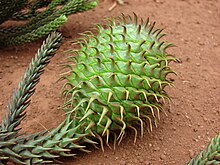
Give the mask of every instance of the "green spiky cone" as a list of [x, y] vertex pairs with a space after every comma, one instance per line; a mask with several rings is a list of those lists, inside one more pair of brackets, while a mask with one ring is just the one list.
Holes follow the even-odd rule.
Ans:
[[85, 37], [79, 43], [81, 46], [80, 50], [72, 51], [75, 55], [70, 58], [69, 70], [69, 74], [63, 77], [67, 80], [64, 92], [67, 99], [64, 106], [67, 113], [72, 114], [72, 118], [81, 126], [80, 133], [86, 133], [102, 141], [101, 137], [105, 137], [107, 144], [111, 133], [118, 132], [117, 139], [119, 143], [125, 132], [126, 128], [132, 128], [135, 132], [135, 141], [137, 134], [137, 125], [141, 125], [141, 135], [143, 135], [143, 124], [148, 122], [150, 130], [152, 130], [152, 125], [157, 123], [160, 113], [163, 109], [162, 105], [165, 100], [169, 98], [164, 89], [167, 85], [173, 85], [166, 77], [169, 73], [174, 73], [169, 66], [169, 62], [177, 60], [175, 58], [166, 53], [166, 49], [173, 45], [159, 39], [164, 35], [160, 29], [154, 29], [155, 22], [149, 24], [149, 19], [144, 23], [142, 18], [139, 23], [137, 17], [134, 13], [134, 18], [124, 15], [115, 21], [114, 19], [109, 21], [110, 23], [106, 25], [106, 30], [102, 25], [97, 25], [98, 35], [96, 36], [91, 33], [85, 34]]

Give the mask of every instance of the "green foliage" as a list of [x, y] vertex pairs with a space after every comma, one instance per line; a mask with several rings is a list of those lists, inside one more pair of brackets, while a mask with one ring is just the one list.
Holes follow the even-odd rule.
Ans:
[[12, 138], [4, 141], [0, 141], [0, 163], [4, 163], [10, 161], [20, 164], [50, 164], [55, 163], [53, 162], [57, 160], [54, 158], [59, 158], [60, 156], [65, 157], [71, 157], [77, 154], [69, 151], [73, 150], [80, 150], [86, 152], [90, 151], [84, 150], [85, 146], [80, 145], [80, 143], [85, 142], [94, 144], [96, 143], [86, 138], [84, 134], [77, 133], [78, 128], [75, 124], [74, 120], [70, 120], [70, 117], [67, 117], [63, 123], [62, 123], [56, 128], [51, 131], [46, 131], [25, 137]]
[[[1, 10], [3, 10], [0, 14], [2, 17], [2, 22], [9, 20], [15, 20], [24, 22], [25, 23], [9, 27], [5, 27], [4, 24], [0, 27], [0, 46], [3, 47], [9, 45], [18, 45], [33, 41], [44, 36], [57, 29], [66, 22], [65, 16], [79, 12], [82, 12], [94, 8], [97, 4], [97, 0], [51, 0], [47, 1], [39, 0], [30, 1], [26, 0], [25, 2], [20, 2], [13, 8], [19, 8], [12, 11], [7, 7], [8, 3], [3, 3], [6, 7]], [[8, 15], [3, 18], [3, 15], [9, 13]], [[10, 14], [13, 13], [13, 15]]]
[[[65, 137], [68, 136], [69, 138], [74, 136], [81, 137], [81, 136], [77, 134], [75, 136], [73, 129], [68, 129], [71, 124], [72, 123], [68, 120], [55, 129], [47, 135], [45, 135], [48, 131], [25, 137], [20, 137], [18, 134], [19, 129], [16, 129], [24, 118], [26, 113], [25, 114], [25, 110], [30, 103], [30, 97], [34, 94], [35, 88], [39, 81], [40, 76], [52, 57], [53, 57], [61, 42], [62, 38], [59, 33], [52, 33], [43, 44], [32, 61], [25, 73], [19, 84], [17, 90], [13, 94], [12, 99], [8, 106], [7, 114], [3, 120], [0, 131], [0, 163], [5, 163], [10, 160], [16, 163], [23, 164], [31, 164], [45, 162], [47, 161], [41, 158], [49, 158], [49, 155], [45, 154], [47, 150], [51, 150], [55, 151], [59, 150], [65, 153], [65, 151], [58, 147], [60, 138], [64, 138], [60, 145], [61, 146], [65, 144]], [[54, 139], [53, 145], [57, 146], [57, 148], [51, 148], [51, 142], [46, 139]], [[40, 151], [44, 153], [44, 154], [40, 156]], [[63, 153], [58, 153], [61, 155]], [[42, 147], [38, 146], [41, 145]], [[35, 155], [38, 154], [38, 156]]]
[[54, 162], [56, 157], [65, 156], [73, 156], [74, 154], [69, 152], [74, 149], [89, 152], [83, 148], [86, 148], [80, 144], [83, 143], [90, 143], [94, 144], [96, 143], [86, 138], [86, 134], [81, 134], [77, 132], [79, 126], [76, 126], [75, 121], [70, 118], [70, 116], [67, 116], [64, 122], [54, 129], [50, 131], [46, 131], [24, 137], [18, 134], [19, 130], [17, 128], [26, 115], [25, 109], [29, 106], [30, 102], [30, 97], [34, 94], [35, 88], [38, 83], [43, 72], [50, 60], [54, 55], [60, 44], [62, 39], [61, 35], [58, 33], [52, 33], [42, 45], [38, 51], [35, 57], [30, 64], [19, 84], [17, 90], [14, 91], [12, 98], [8, 105], [7, 114], [3, 120], [0, 130], [0, 164], [5, 163], [9, 161], [20, 164], [50, 164]]
[[220, 163], [220, 132], [217, 136], [212, 139], [206, 150], [202, 151], [199, 155], [193, 158], [188, 164], [189, 165], [219, 165]]
[[8, 19], [10, 19], [12, 17], [13, 13], [20, 11], [24, 6], [25, 4], [25, 0], [0, 0], [0, 24], [7, 20]]
[[12, 98], [8, 105], [7, 110], [7, 115], [3, 120], [0, 130], [3, 133], [15, 133], [19, 130], [15, 130], [25, 116], [25, 112], [24, 111], [28, 106], [30, 104], [30, 100], [29, 99], [33, 94], [35, 90], [34, 89], [38, 82], [39, 82], [39, 78], [45, 68], [49, 62], [50, 59], [54, 56], [55, 52], [59, 46], [62, 38], [60, 34], [56, 33], [53, 33], [46, 41], [41, 47], [38, 51], [35, 58], [32, 61], [25, 73], [23, 78], [18, 85], [17, 89], [13, 94]]

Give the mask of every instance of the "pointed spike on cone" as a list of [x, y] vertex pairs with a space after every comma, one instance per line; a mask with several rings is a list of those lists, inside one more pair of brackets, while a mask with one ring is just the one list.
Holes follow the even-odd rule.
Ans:
[[98, 48], [96, 47], [90, 47], [93, 48], [96, 52], [96, 56], [100, 54], [100, 52]]
[[102, 137], [96, 133], [95, 134], [95, 135], [98, 139], [100, 142], [101, 148], [104, 153], [104, 149]]
[[149, 35], [150, 35], [154, 27], [156, 22], [153, 22], [149, 29], [148, 34]]
[[91, 37], [95, 37], [93, 33], [89, 30], [84, 32], [86, 35], [90, 35]]
[[98, 57], [96, 57], [96, 59], [99, 65], [99, 67], [102, 63], [101, 59]]
[[122, 21], [125, 26], [126, 23], [126, 16], [122, 13], [121, 13], [123, 21]]
[[145, 59], [145, 53], [148, 51], [144, 50], [143, 51], [141, 54], [142, 59]]
[[109, 43], [110, 49], [111, 54], [114, 54], [115, 51], [113, 46], [114, 45], [110, 44]]
[[110, 61], [111, 60], [113, 67], [117, 66], [117, 65], [114, 58], [113, 57], [109, 57]]
[[138, 117], [140, 117], [140, 110], [139, 106], [138, 106], [134, 104], [133, 105], [131, 105], [135, 107], [137, 111]]
[[111, 78], [115, 79], [116, 75], [116, 73], [111, 73], [109, 76], [109, 78]]
[[153, 129], [152, 122], [150, 117], [146, 115], [143, 115], [149, 122], [150, 131], [154, 130]]
[[111, 34], [106, 33], [106, 34], [109, 38], [111, 43], [113, 42], [113, 38]]
[[132, 76], [131, 75], [128, 75], [127, 79], [130, 83]]
[[169, 43], [167, 44], [163, 47], [164, 52], [167, 48], [173, 47], [175, 47], [177, 46], [171, 43]]
[[92, 96], [89, 100], [87, 107], [85, 111], [85, 114], [87, 112], [91, 105], [94, 100], [95, 100], [97, 99], [93, 97]]
[[145, 23], [144, 28], [147, 29], [149, 22], [149, 17], [148, 17]]
[[144, 130], [143, 122], [141, 118], [139, 117], [133, 117], [136, 119], [139, 121], [140, 121], [141, 131], [141, 138], [143, 138]]
[[114, 151], [116, 149], [117, 137], [116, 133], [114, 131], [113, 133], [114, 137], [113, 146]]
[[158, 45], [157, 49], [160, 50], [162, 45], [166, 42], [163, 41]]
[[157, 81], [159, 85], [160, 89], [162, 89], [162, 85], [160, 80], [157, 80]]
[[85, 115], [81, 118], [79, 122], [81, 122], [82, 121], [90, 115], [94, 113], [94, 110], [93, 112], [90, 108]]
[[102, 134], [103, 137], [106, 131], [107, 131], [110, 126], [112, 122], [111, 119], [108, 118], [107, 121], [105, 128]]
[[137, 137], [138, 132], [136, 128], [130, 125], [129, 128], [132, 128], [130, 129], [134, 130], [135, 135], [134, 136], [134, 145], [136, 143]]
[[[127, 53], [126, 52], [127, 56], [130, 56], [131, 52], [131, 46], [132, 45], [128, 44]], [[130, 61], [131, 61], [131, 60], [130, 59]]]
[[91, 136], [96, 137], [96, 136], [90, 128], [89, 132]]
[[149, 48], [151, 51], [154, 45], [155, 45], [155, 41], [151, 42], [151, 43], [149, 47]]
[[140, 35], [141, 31], [141, 25], [138, 25], [137, 32], [138, 35]]
[[83, 62], [81, 62], [79, 63], [83, 65], [85, 70], [89, 71], [89, 69], [87, 65]]
[[147, 83], [150, 88], [152, 88], [152, 87], [148, 79], [146, 78], [143, 79], [147, 82]]
[[157, 36], [157, 40], [159, 40], [167, 34], [160, 34]]
[[109, 26], [111, 36], [113, 33], [113, 27], [111, 26]]
[[81, 104], [89, 100], [86, 98], [84, 99], [82, 99], [77, 105], [74, 109], [66, 113], [67, 114], [71, 114], [78, 109], [79, 106], [81, 106]]
[[100, 32], [101, 32], [102, 28], [103, 27], [99, 24], [96, 24], [95, 26], [97, 31]]
[[127, 89], [125, 92], [125, 100], [128, 100], [129, 98], [129, 93], [130, 93]]
[[123, 18], [120, 16], [115, 17], [117, 18], [117, 22], [120, 26], [123, 22]]
[[129, 14], [127, 17], [129, 21], [129, 24], [132, 24], [133, 22], [132, 18]]
[[125, 111], [124, 107], [120, 105], [120, 112], [121, 120], [123, 120], [123, 118]]
[[112, 19], [113, 17], [110, 18], [106, 18], [105, 21], [107, 22], [107, 26], [115, 26], [113, 24], [113, 20]]
[[[80, 51], [84, 54], [85, 54], [86, 58], [89, 58], [89, 55], [87, 54], [88, 53], [83, 50]], [[77, 62], [78, 62], [78, 61], [77, 60]]]
[[104, 106], [103, 109], [101, 116], [98, 122], [98, 126], [99, 125], [104, 117], [108, 112], [109, 111], [108, 108]]
[[119, 140], [122, 135], [123, 137], [126, 126], [126, 124], [123, 120], [119, 119], [117, 120], [119, 121], [123, 124], [123, 128], [122, 126], [119, 136], [118, 135], [117, 140]]
[[160, 120], [160, 110], [161, 109], [157, 108], [156, 107], [158, 120]]
[[138, 18], [136, 14], [136, 13], [133, 12], [134, 18], [134, 23], [137, 27], [138, 23]]
[[111, 21], [111, 26], [116, 26], [116, 23], [114, 18], [113, 17], [109, 20]]
[[[142, 45], [147, 41], [145, 40], [144, 40], [139, 44], [138, 48], [139, 46], [139, 50], [140, 49]], [[145, 50], [145, 52], [146, 52], [146, 51]]]
[[120, 138], [118, 142], [118, 144], [119, 146], [124, 136], [125, 132], [124, 131]]
[[107, 102], [109, 105], [110, 100], [113, 95], [113, 93], [111, 92], [109, 92]]
[[163, 104], [165, 104], [166, 103], [165, 98], [168, 99], [167, 97], [159, 94], [158, 95], [162, 100]]
[[160, 30], [161, 29], [157, 29], [153, 31], [152, 34], [154, 34]]
[[145, 92], [143, 91], [140, 92], [142, 93], [144, 97], [146, 102], [148, 102], [147, 96]]
[[152, 116], [155, 118], [154, 111], [151, 104], [149, 105], [150, 104], [146, 104], [146, 107], [150, 108]]
[[112, 149], [110, 145], [109, 146], [109, 141], [110, 131], [108, 129], [106, 132], [106, 145], [111, 149]]
[[83, 138], [83, 142], [85, 142], [91, 144], [98, 144], [98, 143], [85, 137]]
[[87, 45], [88, 44], [86, 39], [84, 38], [79, 38], [80, 41], [81, 39], [81, 43], [85, 45]]
[[64, 157], [72, 157], [76, 155], [77, 154], [72, 154], [64, 152], [60, 152], [59, 154]]
[[121, 26], [123, 27], [123, 35], [127, 35], [127, 29], [125, 25]]
[[80, 148], [79, 150], [86, 153], [90, 153], [92, 151], [88, 150], [84, 149], [85, 148]]
[[90, 121], [89, 125], [86, 127], [85, 131], [89, 130], [90, 129], [94, 126], [95, 126], [95, 122], [94, 121]]
[[144, 22], [142, 17], [140, 20], [141, 20], [140, 25], [143, 26], [144, 26]]
[[156, 34], [155, 37], [158, 38], [159, 34], [165, 29], [159, 29], [161, 30], [157, 31], [158, 32], [154, 34]]

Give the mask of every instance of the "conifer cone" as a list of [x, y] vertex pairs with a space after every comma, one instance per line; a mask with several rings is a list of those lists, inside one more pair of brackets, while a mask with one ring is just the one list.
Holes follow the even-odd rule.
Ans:
[[154, 29], [155, 22], [149, 24], [149, 19], [145, 22], [141, 19], [139, 22], [135, 13], [133, 18], [123, 15], [116, 20], [112, 19], [105, 27], [97, 25], [98, 36], [95, 36], [90, 32], [83, 34], [85, 36], [78, 42], [81, 46], [80, 50], [72, 51], [73, 55], [70, 59], [69, 68], [69, 74], [64, 77], [67, 81], [65, 85], [64, 95], [66, 96], [66, 102], [64, 106], [67, 113], [72, 114], [72, 118], [81, 126], [80, 133], [86, 133], [102, 141], [104, 136], [107, 143], [111, 134], [117, 135], [116, 141], [120, 142], [127, 128], [133, 129], [135, 133], [135, 141], [137, 134], [137, 125], [140, 125], [141, 131], [141, 135], [143, 135], [143, 127], [144, 123], [148, 124], [151, 131], [154, 123], [156, 125], [160, 115], [160, 111], [163, 111], [163, 102], [170, 98], [164, 89], [167, 85], [172, 87], [172, 82], [166, 78], [168, 74], [175, 73], [169, 66], [170, 61], [177, 61], [174, 57], [166, 53], [166, 49], [173, 45], [159, 39], [164, 36], [161, 29]]

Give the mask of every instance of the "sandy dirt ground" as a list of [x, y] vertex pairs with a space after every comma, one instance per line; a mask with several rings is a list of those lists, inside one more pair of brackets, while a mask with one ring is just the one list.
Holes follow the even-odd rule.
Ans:
[[[31, 105], [27, 110], [27, 117], [22, 123], [22, 131], [28, 134], [55, 127], [65, 118], [64, 113], [59, 107], [64, 103], [60, 93], [63, 82], [57, 82], [63, 70], [63, 64], [65, 64], [67, 55], [64, 51], [72, 48], [71, 42], [77, 38], [79, 34], [93, 27], [95, 23], [103, 23], [106, 17], [121, 15], [119, 13], [131, 14], [134, 12], [145, 20], [148, 16], [153, 21], [157, 21], [157, 27], [164, 28], [167, 35], [164, 39], [177, 45], [178, 47], [170, 48], [168, 52], [181, 59], [182, 63], [172, 63], [172, 67], [178, 74], [178, 76], [173, 76], [174, 80], [175, 88], [167, 88], [166, 90], [173, 99], [173, 103], [165, 108], [167, 115], [162, 114], [158, 128], [154, 128], [151, 133], [145, 132], [143, 138], [138, 138], [136, 144], [133, 144], [134, 134], [128, 133], [121, 143], [115, 150], [105, 147], [105, 152], [91, 148], [91, 153], [87, 154], [79, 153], [77, 158], [67, 159], [62, 160], [67, 165], [131, 165], [161, 165], [184, 164], [205, 147], [209, 142], [220, 130], [220, 45], [220, 0], [206, 0], [202, 1], [196, 0], [125, 0], [125, 5], [119, 5], [110, 12], [108, 10], [114, 3], [110, 0], [102, 0], [98, 7], [90, 11], [70, 16], [68, 22], [60, 30], [63, 34], [65, 38], [61, 47], [45, 71], [37, 88], [36, 93], [33, 97]], [[33, 43], [17, 47], [5, 48], [0, 51], [0, 117], [2, 120], [9, 99], [14, 89], [19, 81], [31, 59], [42, 42], [38, 41]]]

